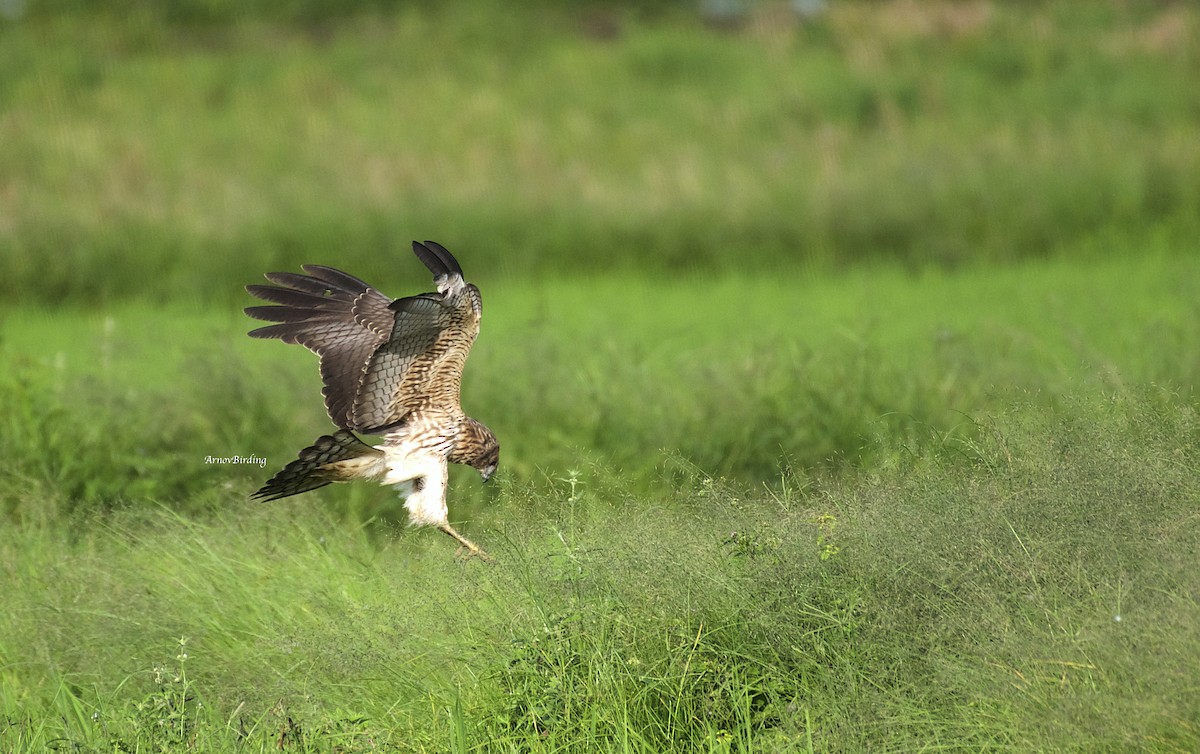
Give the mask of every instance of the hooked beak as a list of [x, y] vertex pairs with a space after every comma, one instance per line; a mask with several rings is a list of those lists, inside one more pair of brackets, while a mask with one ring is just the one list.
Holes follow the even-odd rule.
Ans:
[[496, 466], [492, 465], [480, 471], [483, 483], [487, 483], [495, 472], [496, 470]]

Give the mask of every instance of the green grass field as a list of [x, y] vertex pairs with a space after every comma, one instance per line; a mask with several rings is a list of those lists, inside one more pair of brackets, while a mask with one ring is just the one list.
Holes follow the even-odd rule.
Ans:
[[[523, 752], [1200, 751], [1200, 148], [1193, 137], [1200, 117], [1200, 12], [1157, 3], [831, 3], [824, 15], [801, 24], [783, 6], [755, 5], [741, 29], [710, 29], [689, 6], [444, 5], [376, 3], [367, 15], [304, 0], [114, 4], [105, 12], [31, 0], [23, 17], [0, 26], [0, 752]], [[343, 267], [398, 297], [427, 289], [427, 273], [406, 249], [412, 237], [444, 241], [485, 294], [484, 328], [466, 369], [463, 405], [501, 438], [502, 469], [486, 488], [471, 469], [453, 470], [450, 518], [497, 557], [496, 564], [459, 560], [444, 535], [409, 528], [393, 491], [360, 483], [259, 505], [246, 496], [327, 428], [314, 356], [298, 348], [246, 338], [243, 285], [308, 261]], [[231, 455], [261, 457], [265, 465], [208, 463]]]

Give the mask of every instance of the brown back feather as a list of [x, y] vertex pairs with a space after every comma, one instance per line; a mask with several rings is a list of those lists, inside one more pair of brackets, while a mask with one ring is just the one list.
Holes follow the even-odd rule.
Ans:
[[360, 279], [330, 267], [304, 265], [307, 276], [293, 273], [268, 273], [267, 278], [279, 286], [247, 285], [250, 294], [277, 305], [250, 307], [245, 310], [253, 318], [279, 323], [251, 331], [251, 337], [272, 338], [303, 345], [319, 355], [325, 402], [330, 418], [338, 427], [370, 433], [402, 421], [407, 414], [422, 407], [461, 414], [459, 399], [462, 369], [479, 329], [482, 301], [477, 287], [463, 282], [457, 260], [439, 244], [413, 244], [418, 257], [434, 272], [439, 291], [391, 301]]

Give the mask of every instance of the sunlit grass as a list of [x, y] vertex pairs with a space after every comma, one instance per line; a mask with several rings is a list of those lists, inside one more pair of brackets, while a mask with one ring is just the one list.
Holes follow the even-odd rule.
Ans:
[[[941, 745], [976, 749], [1139, 745], [1187, 750], [1198, 742], [1185, 700], [1196, 643], [1195, 565], [1196, 445], [1194, 274], [1190, 261], [1165, 257], [1079, 266], [1064, 262], [948, 275], [872, 270], [836, 278], [720, 279], [663, 286], [633, 280], [495, 285], [486, 292], [489, 318], [468, 369], [465, 401], [501, 435], [506, 468], [486, 495], [468, 475], [452, 483], [451, 515], [500, 559], [496, 567], [454, 561], [451, 544], [436, 532], [408, 529], [391, 491], [357, 484], [259, 506], [244, 496], [325, 428], [310, 354], [245, 339], [241, 314], [112, 307], [102, 315], [16, 310], [5, 321], [5, 468], [0, 493], [11, 528], [0, 547], [7, 610], [0, 619], [0, 743], [9, 748], [272, 750], [280, 743], [311, 751], [849, 751]], [[261, 454], [270, 467], [206, 465], [205, 455]], [[547, 322], [545, 312], [586, 297], [602, 303]]]
[[[668, 283], [626, 276], [597, 280], [498, 281], [484, 288], [485, 324], [465, 373], [464, 405], [503, 438], [505, 472], [523, 480], [560, 475], [581, 457], [615, 463], [633, 478], [653, 479], [667, 454], [748, 483], [773, 482], [780, 468], [863, 468], [915, 448], [952, 448], [974, 436], [973, 419], [1001, 410], [1015, 391], [1034, 391], [1049, 406], [1079, 382], [1116, 390], [1146, 382], [1189, 391], [1200, 356], [1196, 344], [1197, 265], [1176, 256], [1090, 264], [1043, 263], [1007, 269], [913, 276], [892, 269], [831, 278], [808, 275], [709, 278]], [[134, 485], [153, 498], [191, 498], [192, 491], [236, 479], [244, 486], [256, 482], [330, 427], [322, 409], [314, 357], [303, 349], [249, 340], [239, 306], [201, 312], [135, 304], [94, 313], [17, 310], [7, 315], [0, 338], [11, 366], [2, 385], [11, 407], [2, 423], [12, 468], [32, 482], [66, 486], [84, 500], [119, 502]], [[408, 256], [391, 260], [394, 272], [373, 281], [392, 296], [426, 289], [425, 272]], [[205, 456], [263, 456], [271, 469], [204, 465]], [[471, 270], [469, 249], [459, 253]]]
[[973, 465], [933, 463], [904, 475], [876, 474], [873, 481], [811, 483], [746, 495], [699, 475], [682, 480], [671, 498], [646, 498], [609, 466], [587, 466], [551, 490], [510, 484], [474, 522], [499, 564], [458, 563], [435, 531], [369, 532], [299, 500], [267, 506], [231, 505], [215, 517], [191, 520], [163, 510], [139, 510], [82, 520], [73, 530], [31, 525], [14, 530], [0, 551], [10, 595], [1, 625], [4, 742], [31, 751], [53, 739], [105, 749], [117, 744], [260, 750], [288, 734], [313, 749], [476, 750], [754, 751], [798, 749], [847, 751], [943, 742], [953, 748], [1159, 745], [1185, 750], [1198, 743], [1187, 705], [1188, 665], [1197, 648], [1195, 588], [1196, 413], [1159, 413], [1171, 397], [1140, 392], [1109, 401], [1093, 393], [1054, 415], [1020, 403], [987, 426]]

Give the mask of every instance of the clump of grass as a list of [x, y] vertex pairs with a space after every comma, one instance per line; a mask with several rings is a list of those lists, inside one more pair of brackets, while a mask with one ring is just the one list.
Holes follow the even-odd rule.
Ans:
[[8, 371], [0, 379], [0, 393], [9, 409], [0, 425], [0, 435], [7, 450], [5, 481], [1, 495], [4, 514], [18, 518], [49, 519], [155, 501], [200, 510], [214, 503], [213, 489], [227, 493], [247, 486], [239, 480], [266, 473], [259, 465], [212, 466], [210, 458], [257, 457], [277, 449], [267, 441], [286, 439], [292, 418], [277, 389], [281, 378], [260, 375], [247, 368], [230, 350], [185, 356], [184, 363], [167, 366], [171, 386], [129, 384], [123, 373], [137, 364], [114, 367], [108, 362], [122, 346], [105, 339], [69, 356], [65, 352], [37, 357], [24, 353], [12, 354]]
[[[1173, 704], [1149, 705], [1147, 699], [1178, 699], [1184, 675], [1167, 669], [1196, 649], [1196, 606], [1184, 597], [1193, 590], [1194, 528], [1185, 512], [1194, 502], [1198, 441], [1195, 408], [1154, 388], [1115, 395], [1095, 395], [1060, 414], [1021, 404], [991, 423], [976, 468], [950, 471], [940, 465], [899, 482], [885, 482], [854, 493], [861, 518], [850, 528], [868, 538], [844, 544], [877, 552], [869, 579], [880, 606], [881, 626], [914, 636], [914, 656], [944, 683], [956, 678], [964, 702], [1007, 711], [1026, 724], [1025, 740], [1092, 747], [1194, 743], [1194, 731], [1177, 723], [1189, 715]], [[1144, 656], [1133, 645], [1142, 640], [1162, 649], [1163, 669], [1132, 683], [1129, 668]], [[1180, 629], [1165, 645], [1161, 632]]]

